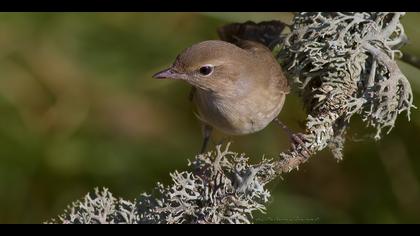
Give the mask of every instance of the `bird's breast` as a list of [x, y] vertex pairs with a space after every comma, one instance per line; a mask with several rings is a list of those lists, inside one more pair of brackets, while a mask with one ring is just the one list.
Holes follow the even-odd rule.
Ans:
[[234, 97], [229, 97], [217, 96], [211, 93], [204, 91], [198, 90], [194, 97], [194, 101], [196, 105], [199, 117], [202, 121], [227, 134], [232, 135], [240, 135], [252, 133], [259, 131], [266, 127], [280, 112], [283, 106], [285, 95], [281, 93], [271, 92], [262, 90], [258, 92], [252, 92], [246, 96], [240, 98]]

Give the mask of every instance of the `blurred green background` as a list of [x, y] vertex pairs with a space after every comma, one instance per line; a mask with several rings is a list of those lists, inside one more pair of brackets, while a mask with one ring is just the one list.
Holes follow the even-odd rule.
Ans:
[[[201, 145], [200, 125], [192, 113], [192, 105], [188, 100], [189, 85], [175, 81], [152, 80], [151, 75], [169, 65], [181, 50], [199, 41], [218, 38], [214, 30], [225, 23], [252, 20], [256, 21], [276, 19], [290, 21], [292, 14], [284, 13], [0, 13], [0, 223], [40, 223], [62, 212], [67, 205], [98, 186], [106, 186], [117, 196], [132, 200], [142, 192], [150, 191], [158, 180], [169, 185], [169, 171], [186, 169], [187, 159], [193, 157]], [[420, 114], [414, 109], [410, 123], [403, 114], [397, 121], [396, 128], [379, 142], [362, 140], [367, 131], [358, 119], [353, 120], [343, 160], [339, 165], [328, 151], [323, 151], [305, 165], [271, 184], [273, 196], [266, 215], [257, 214], [255, 223], [420, 223], [420, 158], [419, 154], [420, 134]], [[232, 149], [238, 152], [245, 152], [256, 161], [264, 154], [271, 157], [288, 147], [287, 135], [274, 124], [262, 131], [252, 135], [232, 138]], [[402, 19], [411, 43], [402, 50], [420, 57], [420, 13], [409, 13]], [[292, 128], [298, 131], [305, 116], [298, 98], [291, 94], [280, 117]], [[420, 94], [420, 70], [401, 62], [400, 66], [412, 83], [416, 105]]]

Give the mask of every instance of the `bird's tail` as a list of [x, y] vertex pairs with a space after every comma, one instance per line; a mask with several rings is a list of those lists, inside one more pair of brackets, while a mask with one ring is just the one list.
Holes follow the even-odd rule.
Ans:
[[234, 23], [223, 26], [218, 29], [218, 34], [221, 40], [236, 44], [241, 40], [246, 40], [255, 41], [261, 43], [271, 49], [273, 49], [277, 44], [281, 42], [282, 38], [282, 33], [286, 26], [289, 26], [283, 22], [276, 20], [271, 21], [265, 21], [258, 23], [250, 21], [243, 23]]

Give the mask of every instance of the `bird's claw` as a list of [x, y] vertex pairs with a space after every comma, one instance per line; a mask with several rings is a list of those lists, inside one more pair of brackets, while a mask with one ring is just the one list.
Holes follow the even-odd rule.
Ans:
[[300, 151], [300, 153], [306, 158], [310, 158], [308, 157], [312, 154], [311, 153], [307, 147], [306, 148], [305, 141], [306, 139], [303, 133], [290, 133], [289, 136], [289, 138], [291, 142], [292, 149], [298, 151], [300, 146], [300, 148], [304, 151]]
[[[296, 133], [292, 131], [284, 124], [277, 118], [275, 120], [287, 134], [291, 143], [292, 149], [293, 150], [298, 152], [302, 154], [305, 158], [309, 158], [311, 155], [311, 151], [306, 147], [305, 142], [306, 139], [303, 133]], [[300, 150], [299, 151], [299, 146], [302, 149]]]

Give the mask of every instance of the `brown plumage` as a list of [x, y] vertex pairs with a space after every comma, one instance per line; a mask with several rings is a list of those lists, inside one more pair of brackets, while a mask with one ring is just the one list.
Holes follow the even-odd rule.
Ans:
[[256, 132], [261, 130], [277, 117], [281, 110], [285, 101], [285, 97], [289, 90], [288, 84], [278, 63], [272, 54], [271, 50], [262, 44], [255, 41], [243, 40], [238, 37], [234, 37], [235, 44], [218, 40], [211, 40], [198, 43], [181, 52], [171, 67], [154, 75], [155, 78], [167, 78], [184, 80], [193, 86], [192, 99], [197, 108], [198, 118], [204, 123], [204, 143], [202, 149], [204, 151], [212, 129], [215, 128], [228, 135], [242, 135]]

